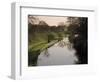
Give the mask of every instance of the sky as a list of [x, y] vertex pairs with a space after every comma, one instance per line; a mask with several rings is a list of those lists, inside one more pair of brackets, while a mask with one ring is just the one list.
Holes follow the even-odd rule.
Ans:
[[45, 21], [48, 25], [53, 26], [57, 26], [59, 23], [64, 22], [64, 24], [67, 20], [67, 17], [61, 17], [57, 16], [59, 17], [55, 16], [34, 16], [36, 17], [40, 20]]
[[67, 17], [58, 17], [46, 16], [38, 16], [40, 20], [42, 20], [46, 22], [47, 24], [51, 26], [56, 25], [56, 26], [61, 22], [66, 22], [67, 21]]

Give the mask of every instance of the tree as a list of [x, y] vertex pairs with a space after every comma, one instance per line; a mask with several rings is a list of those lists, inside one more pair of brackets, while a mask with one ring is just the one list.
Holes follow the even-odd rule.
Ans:
[[39, 21], [39, 25], [49, 26], [48, 25], [45, 21], [40, 20], [42, 21]]
[[36, 24], [40, 23], [39, 22], [39, 21], [38, 17], [32, 16], [33, 15], [28, 15], [28, 24], [33, 24], [31, 25]]
[[87, 40], [88, 42], [87, 37], [87, 31], [88, 19], [84, 17], [80, 17], [76, 18], [77, 17], [73, 18], [75, 17], [70, 17], [69, 20], [69, 22], [71, 22], [68, 28], [69, 36], [69, 40], [72, 44], [73, 42], [73, 47], [75, 48], [76, 52], [76, 56], [78, 57], [79, 61], [76, 63], [83, 64], [87, 64], [88, 62], [88, 58], [87, 54], [88, 56], [87, 51]]

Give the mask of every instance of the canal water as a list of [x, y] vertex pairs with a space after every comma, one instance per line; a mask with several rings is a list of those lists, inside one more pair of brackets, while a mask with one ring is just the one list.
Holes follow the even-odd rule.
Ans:
[[74, 48], [72, 47], [73, 45], [69, 42], [68, 38], [65, 38], [61, 41], [60, 41], [51, 47], [44, 51], [40, 53], [39, 57], [38, 55], [37, 66], [41, 66], [56, 65], [70, 65], [75, 64], [78, 60], [78, 59], [75, 54], [76, 52]]

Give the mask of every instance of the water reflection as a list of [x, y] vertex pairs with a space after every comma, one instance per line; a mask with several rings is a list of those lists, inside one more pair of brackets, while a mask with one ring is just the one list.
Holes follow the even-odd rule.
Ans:
[[44, 54], [47, 58], [48, 56], [49, 58], [50, 54], [48, 50], [47, 48], [44, 52]]
[[69, 42], [68, 38], [64, 38], [64, 39], [60, 41], [51, 47], [40, 53], [39, 57], [38, 58], [37, 65], [40, 66], [55, 65], [66, 65], [75, 64], [78, 60], [76, 56], [75, 55], [76, 52], [75, 49], [74, 50], [72, 46], [74, 46]]

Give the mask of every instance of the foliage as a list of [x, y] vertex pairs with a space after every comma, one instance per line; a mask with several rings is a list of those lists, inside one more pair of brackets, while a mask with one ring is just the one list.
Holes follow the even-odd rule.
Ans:
[[[87, 64], [88, 62], [87, 46], [87, 40], [88, 42], [87, 37], [87, 27], [88, 21], [87, 23], [88, 19], [84, 17], [81, 18], [77, 18], [77, 21], [71, 23], [68, 28], [69, 36], [69, 38], [70, 42], [74, 44], [74, 46], [72, 46], [76, 49], [77, 53], [76, 51], [76, 56], [78, 57], [79, 61], [76, 63], [83, 64]], [[70, 22], [72, 19], [74, 21], [75, 18], [71, 17], [73, 18], [70, 18]]]

